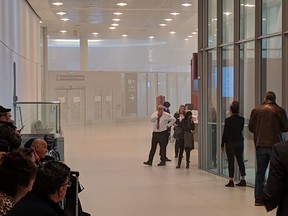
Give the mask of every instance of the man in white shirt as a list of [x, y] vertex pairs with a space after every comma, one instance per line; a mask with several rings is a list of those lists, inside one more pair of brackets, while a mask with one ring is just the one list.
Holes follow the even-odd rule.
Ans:
[[158, 110], [153, 113], [151, 117], [151, 121], [153, 124], [153, 129], [151, 147], [148, 160], [149, 161], [143, 162], [146, 165], [152, 166], [153, 159], [156, 151], [157, 146], [158, 142], [160, 146], [160, 158], [161, 162], [157, 165], [160, 166], [165, 166], [166, 164], [166, 151], [167, 133], [167, 128], [172, 126], [175, 123], [176, 119], [170, 114], [166, 112], [163, 112], [164, 108], [162, 105], [158, 105], [157, 109]]

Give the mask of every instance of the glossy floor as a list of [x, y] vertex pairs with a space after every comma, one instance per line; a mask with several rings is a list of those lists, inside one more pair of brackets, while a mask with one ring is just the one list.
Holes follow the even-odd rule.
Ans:
[[237, 187], [231, 188], [226, 188], [227, 179], [210, 174], [197, 168], [197, 150], [192, 151], [191, 168], [186, 170], [183, 164], [181, 169], [175, 169], [176, 163], [174, 157], [174, 144], [169, 144], [167, 151], [167, 156], [173, 160], [164, 167], [156, 167], [159, 160], [158, 152], [156, 153], [152, 167], [143, 165], [143, 161], [147, 160], [151, 139], [151, 125], [148, 120], [144, 122], [123, 122], [90, 127], [64, 126], [65, 146], [65, 161], [72, 169], [80, 171], [80, 180], [85, 189], [80, 193], [80, 197], [83, 209], [92, 215], [107, 216], [157, 216], [195, 215], [202, 216], [252, 216], [275, 215], [275, 211], [268, 214], [263, 207], [254, 207], [253, 188], [241, 188]]

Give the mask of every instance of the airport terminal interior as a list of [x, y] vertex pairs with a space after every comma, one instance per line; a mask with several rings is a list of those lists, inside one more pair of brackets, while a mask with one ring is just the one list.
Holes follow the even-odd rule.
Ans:
[[[288, 13], [288, 2], [283, 0], [124, 0], [0, 0], [0, 52], [1, 78], [0, 105], [11, 107], [17, 128], [23, 127], [23, 141], [35, 136], [54, 134], [58, 140], [57, 149], [60, 159], [73, 169], [80, 172], [80, 181], [84, 189], [79, 195], [83, 210], [93, 215], [111, 216], [116, 215], [193, 215], [250, 216], [275, 215], [275, 211], [267, 213], [263, 206], [254, 207], [255, 161], [255, 150], [252, 133], [247, 129], [251, 110], [262, 103], [266, 91], [274, 91], [277, 96], [277, 103], [287, 110], [288, 106]], [[170, 111], [173, 115], [182, 103], [192, 112], [196, 127], [195, 139], [196, 147], [192, 152], [190, 170], [183, 167], [176, 169], [177, 161], [174, 157], [175, 140], [171, 139], [167, 149], [167, 157], [173, 160], [162, 167], [156, 166], [160, 161], [157, 150], [152, 167], [143, 165], [147, 159], [151, 144], [152, 128], [150, 117], [158, 104], [165, 100], [171, 103]], [[227, 156], [220, 149], [221, 139], [225, 118], [229, 116], [229, 106], [233, 100], [240, 100], [240, 115], [244, 117], [244, 159], [247, 175], [247, 187], [228, 188], [224, 186], [228, 180]], [[240, 179], [240, 172], [236, 166], [235, 181]]]

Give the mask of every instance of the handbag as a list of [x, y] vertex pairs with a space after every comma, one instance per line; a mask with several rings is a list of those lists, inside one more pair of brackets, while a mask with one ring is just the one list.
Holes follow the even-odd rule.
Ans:
[[194, 137], [192, 132], [190, 132], [184, 131], [184, 148], [187, 148], [194, 149]]
[[175, 126], [174, 129], [173, 136], [175, 139], [179, 139], [180, 135], [182, 131], [182, 130], [179, 126]]

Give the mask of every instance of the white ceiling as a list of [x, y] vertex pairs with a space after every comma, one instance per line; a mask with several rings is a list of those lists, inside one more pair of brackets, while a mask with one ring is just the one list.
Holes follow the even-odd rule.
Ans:
[[[154, 36], [154, 40], [165, 41], [172, 37], [178, 40], [191, 39], [192, 32], [197, 32], [197, 0], [58, 0], [56, 1], [64, 3], [60, 6], [55, 6], [51, 4], [56, 0], [27, 0], [43, 22], [41, 25], [47, 27], [49, 38], [66, 39], [76, 39], [83, 36], [89, 39], [122, 39], [122, 34], [127, 34], [126, 41], [145, 40], [150, 36]], [[112, 23], [120, 23], [114, 31], [109, 29]], [[125, 2], [128, 6], [121, 7], [116, 4], [120, 2]], [[192, 3], [192, 6], [188, 7], [181, 6], [181, 3]], [[61, 16], [56, 14], [56, 12], [66, 12], [66, 15]], [[119, 16], [113, 15], [114, 12], [122, 12], [123, 14]], [[171, 15], [171, 11], [181, 13], [176, 16]], [[117, 22], [111, 20], [116, 17], [122, 19]], [[172, 17], [172, 21], [168, 22], [163, 19]], [[62, 18], [67, 18], [70, 20], [65, 22], [60, 20]], [[164, 27], [159, 26], [160, 23], [165, 23], [168, 25]], [[60, 30], [67, 30], [67, 33], [60, 33]], [[173, 36], [168, 32], [174, 31], [176, 32]], [[96, 36], [91, 33], [98, 32]], [[193, 35], [194, 40], [197, 35]]]

